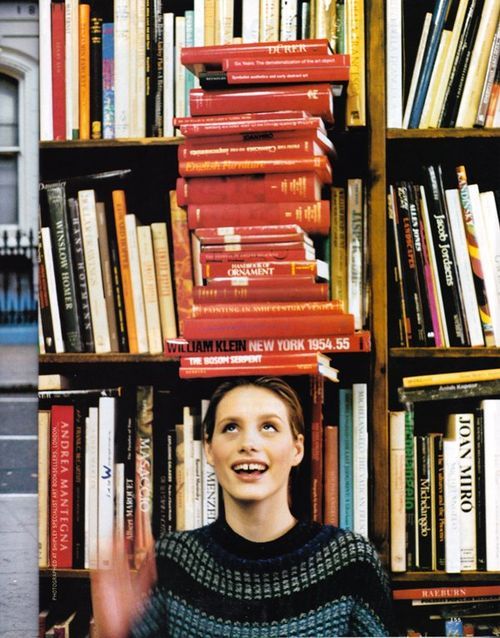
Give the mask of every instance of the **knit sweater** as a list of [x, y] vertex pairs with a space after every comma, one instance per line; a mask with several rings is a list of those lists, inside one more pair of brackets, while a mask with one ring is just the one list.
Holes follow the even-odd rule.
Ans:
[[239, 536], [222, 520], [192, 531], [167, 534], [156, 543], [156, 554], [158, 580], [132, 633], [133, 638], [211, 638], [262, 638], [348, 636], [389, 636], [392, 628], [391, 607], [387, 577], [371, 544], [359, 535], [330, 526], [302, 521], [280, 538], [270, 542], [254, 543]]

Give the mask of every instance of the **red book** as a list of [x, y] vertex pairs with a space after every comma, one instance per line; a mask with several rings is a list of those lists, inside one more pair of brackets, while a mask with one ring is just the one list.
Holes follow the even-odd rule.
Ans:
[[[333, 146], [326, 136], [320, 132], [311, 131], [302, 136], [290, 137], [284, 140], [252, 140], [241, 142], [229, 142], [224, 138], [215, 143], [208, 144], [204, 143], [200, 144], [192, 142], [179, 145], [178, 150], [178, 157], [179, 161], [222, 160], [252, 160], [256, 158], [291, 158], [296, 157], [301, 158], [309, 156], [322, 155], [326, 152], [333, 153]], [[322, 136], [329, 144], [320, 143], [318, 135]]]
[[290, 275], [288, 276], [308, 274], [327, 280], [329, 275], [327, 263], [320, 260], [315, 260], [309, 261], [304, 260], [300, 261], [269, 261], [251, 262], [247, 263], [243, 262], [220, 262], [206, 263], [202, 264], [202, 275], [204, 279], [211, 279], [221, 277], [244, 277], [253, 276], [268, 277], [272, 278], [276, 275]]
[[271, 278], [267, 277], [246, 277], [232, 278], [234, 277], [218, 278], [210, 281], [204, 288], [221, 288], [240, 287], [263, 288], [292, 287], [308, 287], [315, 283], [315, 277], [310, 274], [300, 275], [278, 275]]
[[245, 318], [245, 320], [236, 322], [231, 318], [189, 318], [184, 321], [184, 336], [188, 339], [228, 339], [236, 337], [254, 338], [259, 337], [299, 337], [312, 333], [318, 335], [346, 335], [354, 332], [354, 317], [350, 314], [328, 314], [322, 315], [306, 315], [300, 318], [294, 317], [292, 322], [289, 316]]
[[311, 385], [310, 390], [312, 403], [311, 416], [311, 447], [310, 445], [311, 463], [310, 499], [311, 507], [311, 520], [321, 523], [323, 522], [323, 417], [322, 410], [324, 395], [324, 385], [323, 378], [313, 377], [310, 383]]
[[300, 317], [306, 315], [322, 315], [330, 313], [335, 314], [343, 313], [343, 303], [339, 300], [319, 302], [303, 302], [289, 301], [281, 302], [267, 302], [229, 303], [193, 304], [192, 318], [221, 318], [228, 317], [232, 318], [249, 317], [268, 317], [277, 316]]
[[[295, 240], [285, 241], [286, 240], [276, 242], [272, 240], [268, 241], [234, 243], [230, 242], [226, 243], [208, 244], [202, 244], [200, 240], [202, 254], [223, 253], [227, 255], [233, 254], [237, 256], [240, 253], [247, 253], [257, 251], [282, 251], [303, 249], [311, 251], [314, 251], [314, 247], [309, 237], [299, 237]], [[268, 236], [262, 235], [261, 237], [265, 239]]]
[[[301, 66], [295, 69], [267, 69], [251, 71], [228, 71], [226, 74], [227, 85], [252, 85], [269, 84], [292, 83], [345, 82], [349, 81], [349, 66], [326, 68], [304, 67]], [[336, 96], [341, 92], [341, 87], [336, 87]]]
[[261, 173], [315, 172], [323, 183], [330, 184], [332, 180], [332, 170], [327, 156], [322, 156], [288, 158], [284, 157], [267, 157], [263, 159], [251, 158], [247, 159], [201, 160], [179, 161], [179, 174], [183, 177], [200, 177], [227, 175], [243, 175]]
[[184, 379], [235, 376], [261, 376], [265, 375], [274, 376], [299, 375], [316, 375], [320, 373], [318, 363], [315, 364], [295, 364], [273, 365], [264, 366], [260, 365], [254, 366], [236, 366], [228, 368], [227, 366], [214, 367], [201, 366], [197, 368], [191, 368], [179, 367], [179, 377]]
[[199, 117], [193, 118], [193, 122], [179, 125], [181, 134], [187, 138], [207, 137], [232, 135], [240, 133], [251, 134], [287, 131], [315, 130], [318, 129], [325, 130], [325, 126], [321, 117], [295, 118], [287, 118], [245, 119], [246, 113], [241, 113], [242, 119], [231, 118], [227, 115], [221, 116], [220, 121], [203, 123], [201, 120], [208, 120], [208, 117]]
[[325, 122], [334, 123], [332, 87], [328, 84], [307, 84], [293, 85], [282, 86], [242, 88], [216, 91], [205, 91], [201, 89], [191, 89], [189, 98], [190, 110], [192, 116], [237, 113], [256, 112], [266, 110], [280, 110], [287, 108], [307, 111], [313, 116], [321, 117]]
[[230, 134], [218, 136], [188, 137], [179, 148], [179, 159], [197, 159], [203, 152], [203, 156], [211, 157], [214, 152], [224, 153], [228, 158], [234, 153], [243, 153], [247, 156], [258, 149], [262, 149], [264, 153], [286, 150], [293, 151], [292, 145], [308, 143], [319, 147], [323, 152], [336, 157], [336, 153], [334, 145], [320, 128], [316, 129], [250, 132]]
[[256, 248], [252, 250], [224, 251], [215, 251], [201, 252], [199, 259], [200, 263], [204, 264], [215, 263], [244, 262], [249, 263], [254, 262], [261, 262], [267, 260], [275, 262], [284, 261], [311, 261], [315, 259], [315, 252], [313, 247], [309, 246], [299, 246], [295, 248], [281, 248], [274, 245], [270, 245], [262, 244], [262, 249]]
[[328, 39], [309, 39], [283, 42], [262, 42], [192, 47], [184, 47], [181, 51], [181, 63], [196, 75], [200, 72], [209, 69], [220, 69], [224, 60], [231, 58], [267, 57], [279, 57], [286, 56], [297, 58], [315, 55], [326, 56], [332, 53]]
[[393, 599], [398, 600], [409, 599], [413, 600], [422, 599], [439, 599], [460, 598], [486, 596], [500, 596], [500, 585], [457, 585], [453, 586], [406, 589], [399, 589], [393, 590]]
[[52, 49], [52, 98], [53, 120], [53, 140], [66, 140], [66, 113], [65, 54], [65, 4], [61, 3], [51, 2], [51, 9]]
[[[190, 204], [232, 204], [236, 201], [243, 203], [257, 203], [264, 202], [268, 203], [285, 202], [316, 202], [321, 199], [322, 182], [315, 172], [307, 173], [289, 173], [263, 174], [243, 176], [226, 176], [186, 179], [178, 178], [176, 189], [179, 206], [184, 206]], [[222, 224], [215, 222], [206, 226], [223, 225], [242, 225], [250, 220], [247, 218], [241, 222]], [[294, 219], [289, 221], [283, 223], [293, 223]], [[267, 220], [267, 224], [273, 223]]]
[[201, 204], [188, 206], [188, 223], [190, 229], [205, 227], [236, 225], [240, 225], [251, 219], [254, 223], [262, 222], [268, 224], [273, 223], [278, 224], [297, 223], [307, 232], [326, 235], [329, 231], [330, 223], [330, 204], [328, 200], [307, 203], [293, 202], [232, 204]]
[[263, 287], [251, 286], [227, 286], [223, 287], [201, 286], [195, 286], [193, 292], [193, 300], [195, 304], [209, 304], [251, 302], [296, 301], [328, 301], [328, 284], [316, 283], [312, 282], [306, 286], [296, 286], [293, 281], [288, 280], [285, 287], [278, 283], [272, 286]]
[[248, 113], [233, 115], [229, 114], [225, 115], [201, 116], [200, 117], [184, 116], [178, 116], [173, 118], [173, 125], [178, 128], [185, 125], [192, 124], [213, 124], [220, 125], [229, 122], [236, 122], [262, 120], [272, 120], [276, 119], [280, 120], [293, 119], [311, 119], [309, 113], [305, 111], [295, 110], [283, 110], [281, 111], [267, 111], [255, 113]]
[[186, 211], [177, 205], [177, 200], [175, 191], [170, 191], [170, 206], [172, 233], [173, 254], [174, 260], [175, 284], [176, 305], [179, 324], [179, 330], [182, 334], [182, 328], [184, 320], [191, 315], [193, 282], [191, 250], [191, 246], [187, 222], [187, 215]]
[[291, 59], [288, 55], [280, 56], [227, 58], [222, 61], [222, 70], [227, 71], [259, 71], [272, 69], [273, 70], [289, 70], [307, 68], [326, 69], [350, 67], [350, 55], [346, 54], [334, 54], [325, 56], [318, 55], [312, 56], [303, 56]]
[[325, 366], [330, 366], [330, 359], [324, 354], [317, 352], [307, 352], [303, 353], [280, 354], [272, 353], [238, 354], [220, 354], [200, 355], [184, 356], [180, 358], [180, 366], [187, 368], [212, 367], [218, 367], [227, 366], [228, 368], [245, 366], [296, 365], [300, 364], [317, 365], [321, 362]]
[[310, 333], [298, 337], [279, 337], [267, 336], [260, 338], [250, 338], [246, 337], [233, 339], [229, 338], [197, 339], [188, 340], [184, 338], [166, 339], [165, 343], [164, 354], [168, 357], [178, 358], [189, 354], [220, 354], [231, 353], [250, 354], [267, 352], [272, 353], [315, 352], [369, 352], [371, 348], [370, 341], [370, 334], [367, 330], [337, 335], [314, 335]]
[[73, 499], [74, 433], [74, 405], [51, 405], [50, 464], [50, 566], [54, 568], [71, 568], [73, 552]]
[[338, 526], [339, 520], [338, 461], [338, 426], [327, 425], [324, 429], [324, 501], [323, 520], [324, 524]]
[[295, 224], [282, 225], [244, 226], [232, 226], [205, 228], [198, 228], [194, 231], [205, 250], [210, 245], [214, 246], [235, 244], [258, 243], [300, 241], [308, 243], [312, 243], [308, 235], [304, 233], [301, 227]]

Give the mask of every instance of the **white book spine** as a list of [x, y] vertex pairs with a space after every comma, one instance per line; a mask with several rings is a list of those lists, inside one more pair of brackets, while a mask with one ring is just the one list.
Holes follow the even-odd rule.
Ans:
[[138, 5], [141, 0], [128, 0], [129, 20], [128, 50], [129, 62], [127, 79], [128, 85], [128, 108], [129, 128], [128, 137], [136, 137], [137, 115], [137, 85], [138, 77], [137, 73], [138, 57]]
[[[213, 522], [218, 518], [219, 506], [219, 493], [218, 484], [214, 468], [209, 464], [204, 450], [202, 450], [202, 474], [203, 486], [202, 490], [203, 496], [203, 525], [207, 525]], [[201, 420], [203, 425], [203, 423], [209, 403], [208, 399], [201, 400]], [[202, 431], [202, 439], [203, 437], [203, 429]]]
[[405, 492], [406, 481], [405, 470], [405, 411], [393, 411], [389, 413], [390, 436], [390, 522], [391, 571], [396, 572], [406, 572], [406, 531]]
[[39, 66], [40, 120], [40, 141], [53, 141], [53, 112], [52, 89], [52, 61], [51, 44], [52, 40], [51, 27], [51, 0], [40, 0], [39, 5], [39, 32], [44, 36], [39, 38]]
[[44, 354], [46, 353], [45, 346], [45, 339], [44, 337], [42, 324], [41, 317], [40, 307], [38, 304], [37, 311], [38, 336], [38, 342], [39, 352], [40, 354]]
[[137, 236], [143, 293], [149, 349], [150, 354], [157, 354], [162, 352], [162, 339], [155, 268], [153, 252], [153, 246], [151, 234], [151, 230], [149, 226], [139, 226], [137, 229]]
[[115, 500], [114, 530], [118, 538], [125, 538], [125, 468], [124, 463], [120, 462], [121, 463], [115, 463], [114, 480]]
[[281, 0], [280, 25], [280, 41], [292, 41], [297, 39], [298, 11], [298, 4], [297, 0]]
[[95, 194], [93, 189], [78, 191], [78, 196], [86, 270], [88, 286], [94, 338], [96, 353], [111, 352], [111, 347], [106, 305], [104, 294], [100, 255], [99, 251]]
[[175, 19], [175, 115], [178, 117], [182, 117], [186, 115], [185, 88], [186, 70], [181, 63], [180, 58], [181, 50], [185, 45], [185, 20], [184, 16], [176, 16]]
[[401, 128], [403, 119], [403, 71], [402, 42], [402, 0], [387, 0], [386, 7], [386, 91], [387, 128]]
[[39, 567], [48, 567], [49, 527], [49, 484], [50, 462], [50, 410], [39, 410], [38, 413], [38, 563]]
[[363, 225], [362, 184], [361, 179], [356, 178], [352, 179], [348, 179], [347, 190], [347, 248], [348, 296], [348, 311], [354, 315], [355, 329], [358, 330], [362, 328], [363, 290], [362, 280], [363, 266]]
[[481, 406], [483, 410], [484, 436], [485, 507], [486, 519], [486, 571], [500, 571], [500, 449], [500, 399], [488, 399], [481, 402]]
[[443, 441], [444, 475], [445, 531], [446, 529], [445, 542], [445, 569], [447, 573], [459, 573], [461, 569], [460, 556], [460, 498], [459, 475], [459, 452], [458, 441], [445, 437]]
[[136, 0], [137, 4], [136, 23], [136, 27], [135, 54], [136, 58], [135, 79], [133, 86], [135, 86], [135, 120], [134, 133], [135, 137], [146, 137], [146, 50], [145, 46], [146, 42], [146, 9], [145, 0]]
[[138, 353], [145, 353], [149, 351], [144, 302], [142, 287], [141, 271], [137, 238], [137, 220], [134, 214], [130, 213], [125, 216], [125, 223], [127, 247], [129, 258], [132, 288], [133, 303], [136, 326], [138, 349]]
[[492, 277], [493, 281], [492, 286], [496, 295], [493, 304], [495, 307], [494, 314], [497, 320], [494, 324], [494, 331], [496, 344], [499, 345], [497, 327], [500, 331], [500, 326], [498, 326], [498, 315], [500, 315], [500, 223], [495, 198], [493, 191], [488, 191], [480, 194], [480, 198], [482, 219], [489, 250], [489, 260], [492, 272]]
[[194, 0], [194, 46], [205, 46], [205, 4], [204, 0]]
[[405, 107], [403, 118], [403, 128], [408, 128], [409, 119], [411, 113], [421, 67], [432, 18], [432, 13], [426, 13], [423, 25], [420, 39], [411, 79], [410, 87]]
[[477, 567], [476, 522], [476, 498], [474, 452], [474, 414], [458, 414], [456, 427], [459, 446], [460, 494], [460, 553], [461, 571], [475, 571]]
[[488, 235], [484, 220], [479, 189], [477, 184], [471, 184], [468, 186], [473, 215], [473, 220], [478, 246], [478, 251], [483, 273], [487, 299], [490, 312], [495, 344], [496, 346], [500, 346], [500, 291], [497, 292], [495, 280], [496, 279], [495, 266], [493, 260], [493, 256], [490, 251], [490, 243], [488, 239]]
[[242, 0], [242, 41], [246, 43], [259, 42], [260, 24], [260, 5], [259, 0]]
[[164, 137], [174, 137], [173, 119], [174, 115], [174, 92], [175, 78], [174, 55], [174, 13], [165, 13], [163, 16], [163, 24], [164, 34], [163, 38], [164, 46], [164, 65], [163, 76], [164, 74], [163, 102], [164, 114], [163, 112], [164, 130]]
[[189, 530], [194, 528], [194, 470], [193, 445], [194, 419], [189, 407], [184, 406], [183, 411], [184, 455], [184, 494], [185, 516], [185, 529]]
[[196, 529], [203, 525], [203, 488], [202, 465], [202, 444], [201, 440], [195, 439], [193, 441], [193, 457], [194, 491], [193, 524]]
[[452, 237], [457, 257], [457, 261], [461, 290], [471, 346], [477, 346], [484, 345], [484, 340], [480, 318], [477, 297], [475, 290], [472, 269], [469, 256], [464, 224], [461, 210], [460, 197], [457, 189], [447, 189], [445, 193]]
[[110, 552], [113, 540], [114, 520], [114, 444], [116, 421], [116, 397], [99, 397], [98, 447], [98, 568], [107, 568], [111, 566], [111, 556]]
[[[74, 132], [78, 130], [79, 126], [78, 117], [78, 95], [79, 97], [78, 82], [79, 78], [78, 71], [78, 53], [79, 49], [78, 40], [78, 23], [79, 19], [78, 8], [78, 0], [65, 0], [65, 76], [66, 126], [66, 138], [69, 140], [73, 139]], [[76, 84], [75, 81], [75, 72], [76, 74]], [[76, 68], [74, 63], [76, 59]]]
[[114, 87], [115, 105], [115, 137], [120, 138], [127, 138], [130, 134], [129, 103], [129, 79], [130, 57], [129, 52], [130, 38], [129, 19], [130, 21], [129, 0], [115, 0], [114, 5], [114, 77], [115, 83]]
[[166, 223], [160, 222], [151, 224], [151, 231], [153, 243], [153, 248], [156, 272], [156, 279], [158, 294], [158, 300], [163, 339], [176, 337], [177, 333], [172, 275]]
[[280, 0], [260, 0], [260, 31], [259, 40], [262, 42], [274, 42], [279, 40], [279, 20]]
[[64, 353], [65, 350], [60, 317], [55, 274], [50, 232], [50, 228], [46, 227], [41, 227], [41, 237], [44, 255], [44, 259], [46, 272], [49, 302], [52, 325], [54, 336], [55, 353]]
[[88, 568], [95, 569], [98, 567], [98, 472], [99, 468], [98, 457], [98, 434], [99, 412], [97, 407], [90, 407], [88, 420], [86, 420], [87, 427], [86, 432], [86, 460], [88, 457], [88, 466], [86, 462], [86, 489], [88, 486], [88, 503], [86, 498], [86, 505], [88, 504]]
[[234, 14], [234, 7], [233, 0], [216, 0], [216, 17], [217, 21], [216, 28], [216, 44], [231, 44], [233, 40]]
[[353, 500], [354, 522], [354, 531], [368, 537], [368, 444], [367, 385], [363, 383], [354, 383], [352, 387], [353, 393], [353, 453], [354, 457], [353, 468]]
[[473, 127], [484, 80], [486, 74], [489, 54], [492, 46], [500, 11], [500, 3], [496, 0], [485, 0], [478, 29], [475, 40], [468, 69], [456, 122], [456, 127]]
[[452, 34], [451, 30], [443, 30], [441, 36], [427, 92], [419, 124], [419, 128], [429, 128], [432, 109], [437, 96], [438, 84], [441, 80], [442, 69], [444, 65]]

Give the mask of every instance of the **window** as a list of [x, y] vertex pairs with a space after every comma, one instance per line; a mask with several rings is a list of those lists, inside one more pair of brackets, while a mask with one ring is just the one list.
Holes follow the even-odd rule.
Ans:
[[19, 85], [18, 80], [0, 72], [0, 190], [1, 194], [0, 203], [0, 225], [15, 225], [19, 224], [18, 201], [18, 165], [20, 149], [19, 144]]

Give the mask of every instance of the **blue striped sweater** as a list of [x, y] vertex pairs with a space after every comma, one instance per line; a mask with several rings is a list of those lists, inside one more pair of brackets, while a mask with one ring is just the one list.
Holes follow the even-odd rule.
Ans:
[[281, 538], [265, 543], [251, 542], [234, 533], [223, 520], [193, 531], [168, 534], [157, 542], [156, 553], [158, 580], [132, 633], [133, 638], [224, 638], [256, 638], [358, 636], [386, 636], [392, 633], [392, 615], [387, 577], [371, 544], [359, 535], [330, 526], [301, 521]]

